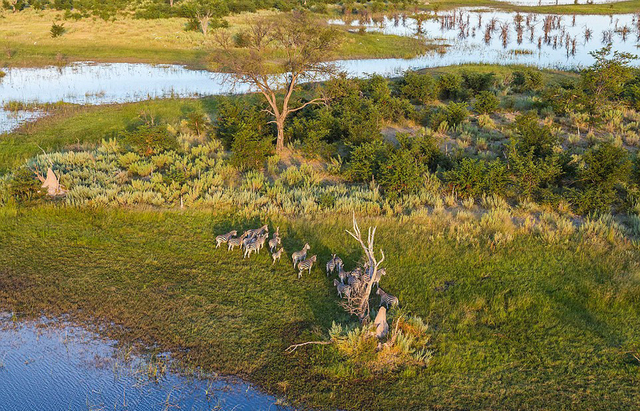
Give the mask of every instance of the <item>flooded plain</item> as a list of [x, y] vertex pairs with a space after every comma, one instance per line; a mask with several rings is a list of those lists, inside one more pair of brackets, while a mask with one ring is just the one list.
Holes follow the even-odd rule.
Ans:
[[0, 409], [22, 411], [42, 409], [44, 403], [49, 410], [212, 410], [287, 410], [285, 406], [279, 405], [276, 398], [262, 393], [242, 381], [220, 378], [209, 375], [185, 375], [176, 371], [169, 356], [165, 354], [143, 356], [135, 354], [131, 348], [119, 347], [115, 341], [103, 339], [92, 333], [76, 326], [55, 324], [46, 321], [28, 322], [14, 322], [9, 315], [0, 314]]
[[[365, 20], [332, 20], [331, 24], [351, 26], [353, 31], [366, 30], [419, 38], [436, 46], [436, 50], [424, 55], [409, 59], [382, 59], [340, 60], [336, 63], [352, 77], [364, 77], [371, 74], [390, 76], [399, 75], [406, 70], [471, 63], [522, 64], [545, 68], [574, 69], [590, 65], [594, 61], [590, 53], [612, 42], [618, 52], [640, 53], [640, 14], [602, 15], [555, 15], [508, 12], [486, 9], [461, 8], [453, 11], [413, 16], [397, 15]], [[62, 67], [2, 69], [8, 74], [0, 81], [0, 108], [11, 101], [48, 103], [63, 102], [83, 104], [102, 104], [140, 101], [153, 98], [186, 97], [246, 92], [247, 88], [231, 89], [223, 74], [188, 69], [182, 66], [115, 63], [96, 64], [81, 62]], [[18, 111], [12, 115], [0, 109], [0, 133], [10, 131], [23, 121], [38, 115], [27, 111]]]

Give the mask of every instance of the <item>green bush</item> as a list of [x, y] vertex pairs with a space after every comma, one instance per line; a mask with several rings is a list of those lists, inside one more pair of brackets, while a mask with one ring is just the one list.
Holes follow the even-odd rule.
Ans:
[[515, 128], [519, 137], [517, 142], [519, 151], [524, 152], [532, 151], [534, 156], [539, 157], [543, 157], [551, 155], [559, 143], [558, 138], [547, 125], [541, 126], [538, 118], [535, 113], [531, 112], [530, 113], [522, 114], [517, 117], [515, 123]]
[[441, 76], [438, 80], [438, 87], [440, 92], [441, 98], [446, 99], [457, 99], [463, 96], [463, 78], [457, 74], [449, 73]]
[[410, 100], [418, 102], [421, 104], [425, 105], [435, 100], [438, 96], [438, 86], [436, 80], [429, 75], [421, 75], [411, 71], [406, 71], [401, 83], [400, 90], [402, 96]]
[[175, 137], [168, 132], [166, 126], [160, 126], [144, 125], [131, 132], [124, 133], [124, 144], [129, 146], [140, 155], [145, 156], [151, 156], [165, 151], [176, 150], [180, 147]]
[[235, 167], [240, 170], [259, 169], [263, 166], [267, 156], [271, 155], [273, 149], [273, 145], [270, 139], [264, 136], [260, 133], [245, 127], [237, 133], [233, 141], [231, 149], [232, 153], [230, 159], [230, 163]]
[[479, 93], [482, 91], [487, 91], [494, 87], [496, 81], [495, 77], [495, 73], [491, 72], [487, 73], [474, 72], [464, 71], [462, 74], [463, 86], [470, 91], [474, 95]]
[[476, 159], [464, 158], [451, 170], [444, 173], [444, 181], [458, 194], [463, 197], [479, 198], [483, 195], [491, 195], [496, 194], [502, 196], [507, 196], [505, 191], [508, 180], [507, 169], [505, 164], [497, 160], [490, 162]]
[[56, 38], [61, 36], [66, 32], [66, 28], [64, 27], [64, 23], [60, 23], [60, 24], [54, 22], [51, 27], [50, 32], [52, 38]]
[[361, 145], [352, 150], [351, 157], [346, 170], [346, 176], [349, 180], [354, 181], [368, 182], [379, 175], [381, 167], [386, 161], [389, 155], [390, 150], [390, 146], [381, 139], [366, 143]]
[[41, 189], [42, 184], [36, 177], [33, 171], [27, 167], [20, 167], [13, 175], [9, 183], [9, 196], [20, 202], [27, 202], [35, 200], [42, 196]]
[[523, 70], [513, 71], [512, 85], [515, 91], [520, 93], [524, 93], [538, 91], [542, 89], [544, 85], [542, 73], [538, 70], [530, 69]]
[[474, 107], [475, 111], [481, 114], [492, 114], [498, 109], [500, 102], [499, 98], [489, 91], [482, 91], [477, 95], [475, 100]]
[[443, 110], [446, 117], [446, 121], [450, 126], [455, 127], [463, 123], [469, 116], [469, 112], [467, 108], [467, 104], [463, 102], [461, 103], [450, 102]]
[[425, 168], [417, 162], [415, 158], [409, 150], [399, 149], [392, 153], [387, 161], [382, 165], [379, 181], [387, 196], [391, 200], [395, 199], [400, 195], [414, 192], [422, 185]]

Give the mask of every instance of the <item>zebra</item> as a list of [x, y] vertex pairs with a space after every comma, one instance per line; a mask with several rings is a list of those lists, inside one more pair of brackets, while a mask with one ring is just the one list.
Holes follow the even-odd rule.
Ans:
[[240, 237], [234, 237], [229, 239], [228, 242], [228, 251], [232, 250], [236, 247], [242, 247], [243, 242], [246, 236], [246, 232]]
[[237, 231], [233, 230], [228, 233], [223, 235], [219, 235], [215, 238], [217, 243], [216, 248], [219, 248], [221, 244], [226, 243], [228, 242], [230, 238], [237, 235]]
[[265, 242], [268, 237], [268, 234], [263, 234], [259, 236], [258, 236], [256, 240], [255, 240], [258, 246], [257, 252], [259, 253], [259, 252], [264, 246]]
[[310, 258], [300, 262], [298, 265], [299, 272], [298, 275], [298, 279], [302, 278], [302, 273], [303, 271], [308, 269], [310, 275], [310, 273], [314, 263], [316, 262], [317, 256], [315, 255]]
[[268, 232], [268, 227], [267, 225], [263, 225], [262, 227], [256, 229], [252, 229], [248, 230], [249, 234], [249, 237], [254, 238], [255, 238], [261, 235], [266, 232], [267, 234]]
[[250, 258], [252, 252], [254, 253], [258, 253], [260, 248], [259, 243], [258, 241], [253, 241], [246, 245], [243, 258]]
[[340, 257], [337, 257], [336, 254], [332, 254], [332, 259], [327, 262], [326, 267], [327, 276], [332, 273], [337, 269], [339, 270], [342, 267], [343, 263]]
[[310, 248], [309, 244], [307, 243], [306, 243], [303, 248], [303, 249], [299, 251], [292, 254], [293, 267], [295, 268], [298, 263], [306, 258], [307, 252]]
[[344, 284], [348, 277], [349, 276], [349, 272], [345, 271], [343, 266], [341, 264], [338, 269], [338, 276], [341, 282]]
[[376, 294], [381, 296], [381, 301], [380, 306], [384, 305], [388, 308], [390, 303], [392, 307], [399, 305], [399, 301], [398, 298], [384, 291], [382, 288], [378, 287]]
[[273, 235], [275, 236], [271, 239], [270, 239], [268, 243], [270, 248], [270, 252], [272, 252], [272, 254], [277, 247], [277, 246], [281, 244], [281, 239], [277, 233], [277, 232]]
[[382, 276], [386, 275], [386, 270], [385, 268], [381, 268], [376, 271], [376, 273], [375, 278], [373, 284], [377, 286], [375, 287], [379, 287], [379, 283], [381, 279]]
[[277, 262], [275, 261], [279, 261], [284, 250], [282, 247], [279, 250], [271, 254], [273, 261], [272, 265], [273, 265]]
[[338, 294], [341, 298], [345, 297], [349, 300], [351, 293], [351, 287], [347, 285], [344, 284], [336, 279], [334, 279], [334, 286], [336, 286]]

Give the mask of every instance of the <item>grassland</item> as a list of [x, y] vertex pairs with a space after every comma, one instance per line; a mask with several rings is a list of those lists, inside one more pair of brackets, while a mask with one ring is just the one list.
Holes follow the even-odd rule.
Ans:
[[[67, 31], [62, 37], [50, 38], [51, 22], [61, 20], [61, 14], [53, 11], [6, 13], [0, 20], [0, 66], [19, 67], [33, 67], [49, 65], [63, 65], [73, 61], [124, 62], [183, 64], [192, 68], [209, 69], [211, 53], [215, 53], [215, 45], [212, 38], [193, 31], [185, 31], [186, 19], [178, 18], [144, 20], [122, 17], [112, 21], [93, 19], [70, 20], [64, 22]], [[343, 44], [330, 58], [336, 59], [379, 58], [409, 58], [423, 53], [430, 48], [422, 41], [412, 38], [374, 33], [353, 33], [342, 30]], [[248, 19], [256, 16], [244, 14], [228, 18], [231, 32], [241, 31]], [[275, 17], [274, 13], [263, 12], [258, 16]]]
[[[399, 296], [404, 309], [429, 321], [434, 358], [426, 368], [408, 367], [398, 373], [378, 375], [347, 367], [331, 346], [300, 349], [293, 354], [283, 353], [288, 344], [324, 338], [333, 321], [347, 322], [330, 281], [318, 267], [299, 281], [286, 260], [272, 268], [267, 254], [243, 261], [240, 254], [214, 248], [214, 233], [257, 225], [258, 221], [238, 221], [232, 216], [200, 211], [95, 210], [44, 206], [28, 209], [5, 207], [0, 212], [0, 308], [26, 316], [70, 314], [77, 322], [105, 326], [108, 334], [121, 340], [157, 344], [158, 349], [168, 349], [190, 365], [241, 375], [273, 393], [286, 396], [291, 402], [328, 408], [359, 409], [632, 409], [640, 400], [637, 353], [639, 349], [640, 313], [637, 302], [640, 295], [637, 246], [606, 230], [598, 233], [585, 229], [553, 242], [538, 234], [516, 235], [511, 243], [496, 247], [485, 233], [469, 241], [455, 241], [444, 218], [436, 214], [414, 219], [386, 218], [363, 220], [362, 225], [378, 224], [378, 245], [386, 250], [388, 275], [381, 285]], [[333, 251], [340, 253], [351, 267], [361, 253], [344, 232], [350, 218], [318, 216], [310, 218], [279, 218], [267, 222], [280, 226], [286, 250], [292, 251], [307, 241], [323, 263]], [[454, 284], [442, 292], [445, 280]]]

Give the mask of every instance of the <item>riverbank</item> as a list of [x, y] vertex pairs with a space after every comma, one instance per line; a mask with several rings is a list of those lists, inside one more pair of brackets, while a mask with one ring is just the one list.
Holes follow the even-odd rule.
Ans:
[[[493, 226], [497, 232], [511, 232], [514, 240], [496, 244], [494, 230], [475, 231], [473, 219], [466, 222], [465, 235], [451, 233], [452, 220], [434, 212], [415, 219], [389, 217], [361, 220], [361, 226], [378, 225], [377, 244], [385, 250], [387, 274], [380, 285], [399, 296], [403, 309], [426, 319], [434, 357], [426, 368], [409, 366], [395, 372], [379, 374], [347, 366], [331, 346], [305, 347], [291, 354], [284, 353], [289, 344], [326, 338], [332, 322], [349, 323], [322, 268], [332, 252], [339, 252], [350, 267], [360, 255], [357, 246], [343, 230], [349, 227], [350, 216], [281, 217], [270, 220], [247, 220], [208, 211], [110, 210], [48, 206], [29, 208], [4, 207], [0, 212], [0, 308], [28, 316], [68, 314], [76, 322], [102, 327], [106, 335], [120, 341], [156, 345], [195, 367], [243, 376], [274, 394], [284, 395], [295, 404], [330, 409], [465, 409], [607, 409], [611, 404], [630, 409], [640, 400], [636, 336], [640, 330], [640, 311], [635, 302], [640, 291], [637, 275], [638, 248], [601, 223], [601, 229], [586, 228], [552, 237], [548, 231], [524, 233], [500, 224]], [[321, 263], [299, 281], [286, 258], [273, 268], [267, 253], [244, 261], [238, 253], [215, 248], [214, 234], [264, 224], [280, 227], [286, 251], [293, 251], [307, 241]]]
[[[194, 31], [184, 31], [188, 19], [176, 18], [149, 20], [121, 17], [113, 21], [94, 19], [68, 20], [64, 22], [67, 32], [60, 37], [52, 38], [50, 32], [51, 22], [61, 19], [61, 13], [50, 11], [25, 11], [18, 13], [6, 13], [0, 22], [0, 67], [40, 67], [52, 65], [65, 65], [75, 61], [116, 62], [160, 64], [181, 64], [193, 69], [210, 69], [211, 56], [217, 52], [212, 35], [206, 36]], [[420, 39], [374, 33], [355, 33], [341, 29], [342, 44], [329, 59], [408, 58], [423, 54], [433, 48]], [[278, 18], [274, 12], [262, 12], [256, 15], [244, 14], [229, 17], [230, 30], [234, 32], [242, 30], [248, 19], [257, 17]]]
[[441, 10], [449, 10], [461, 7], [485, 7], [497, 9], [504, 11], [515, 11], [523, 13], [565, 14], [569, 15], [574, 14], [612, 14], [637, 13], [640, 8], [640, 0], [635, 0], [614, 2], [599, 4], [588, 4], [584, 1], [579, 1], [580, 4], [536, 5], [529, 6], [514, 4], [505, 1], [487, 0], [436, 0], [429, 3], [430, 8], [438, 7]]

